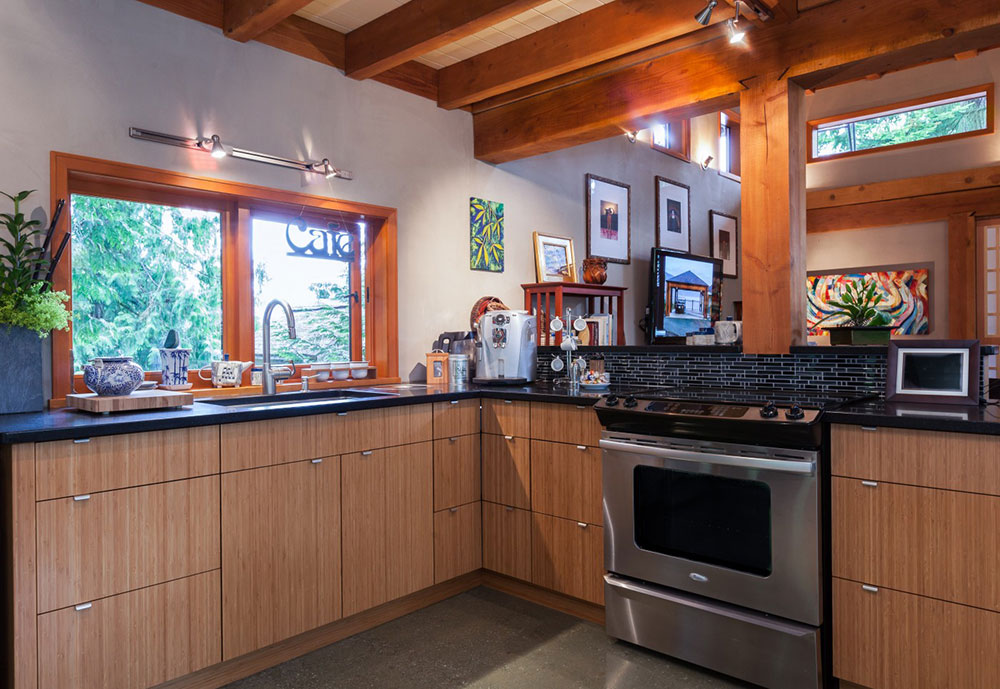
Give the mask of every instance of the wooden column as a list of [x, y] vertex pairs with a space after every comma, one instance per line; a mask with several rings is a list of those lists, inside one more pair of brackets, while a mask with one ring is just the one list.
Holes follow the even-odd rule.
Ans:
[[752, 354], [779, 354], [788, 352], [791, 345], [805, 344], [806, 298], [805, 287], [806, 195], [805, 186], [806, 126], [803, 108], [804, 93], [801, 87], [775, 74], [756, 79], [748, 90], [741, 93], [742, 236], [742, 274], [744, 319], [744, 352]]
[[977, 267], [976, 216], [970, 212], [950, 214], [948, 224], [948, 264], [949, 268], [948, 291], [949, 337], [953, 339], [975, 339], [977, 335], [978, 300], [977, 295]]

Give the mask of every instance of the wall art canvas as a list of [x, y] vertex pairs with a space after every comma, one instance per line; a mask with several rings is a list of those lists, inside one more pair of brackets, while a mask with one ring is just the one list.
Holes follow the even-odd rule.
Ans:
[[829, 273], [811, 273], [807, 278], [807, 323], [809, 335], [823, 335], [826, 327], [846, 325], [846, 317], [834, 317], [818, 326], [817, 322], [836, 309], [829, 301], [839, 301], [848, 285], [857, 280], [873, 279], [884, 301], [878, 306], [892, 317], [893, 333], [897, 335], [926, 335], [930, 333], [930, 267], [886, 267], [882, 268], [865, 268]]
[[691, 247], [690, 224], [690, 188], [686, 185], [658, 176], [655, 179], [656, 218], [657, 246], [677, 251], [690, 252]]
[[472, 197], [470, 201], [470, 266], [472, 270], [499, 272], [504, 272], [504, 204]]
[[608, 262], [630, 264], [630, 187], [622, 183], [588, 174], [586, 178], [587, 230], [587, 257], [605, 258]]
[[735, 278], [739, 276], [738, 268], [739, 256], [739, 243], [738, 222], [735, 217], [716, 211], [710, 211], [710, 249], [711, 257], [722, 259], [723, 277]]

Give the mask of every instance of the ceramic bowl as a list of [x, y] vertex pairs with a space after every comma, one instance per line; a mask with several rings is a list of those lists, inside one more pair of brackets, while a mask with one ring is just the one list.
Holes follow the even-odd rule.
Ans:
[[91, 363], [84, 366], [84, 382], [86, 387], [100, 396], [127, 396], [137, 389], [144, 379], [144, 371], [139, 365], [133, 362], [132, 357], [103, 357], [91, 359]]
[[335, 363], [331, 364], [331, 376], [333, 380], [345, 380], [349, 379], [351, 374], [350, 365], [345, 362], [340, 363]]
[[350, 374], [353, 379], [363, 379], [368, 377], [369, 373], [369, 366], [367, 362], [350, 362]]

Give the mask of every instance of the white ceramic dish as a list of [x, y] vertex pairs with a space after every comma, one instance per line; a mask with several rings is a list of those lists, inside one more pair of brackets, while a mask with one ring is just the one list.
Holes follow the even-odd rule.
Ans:
[[350, 364], [346, 363], [334, 363], [330, 365], [331, 373], [331, 379], [341, 381], [349, 379], [351, 376]]
[[369, 373], [369, 366], [367, 362], [350, 362], [350, 374], [353, 379], [363, 379], [368, 377]]

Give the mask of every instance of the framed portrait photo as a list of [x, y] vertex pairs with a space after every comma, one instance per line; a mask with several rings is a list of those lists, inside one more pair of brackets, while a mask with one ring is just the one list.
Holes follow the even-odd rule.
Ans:
[[711, 256], [722, 260], [724, 277], [735, 278], [739, 277], [739, 244], [738, 221], [736, 217], [715, 211], [710, 211], [710, 252]]
[[916, 402], [944, 404], [978, 405], [982, 392], [980, 388], [980, 345], [978, 340], [891, 340], [888, 352], [886, 402]]
[[533, 237], [536, 265], [536, 274], [537, 282], [577, 282], [577, 274], [575, 260], [573, 240], [567, 237], [542, 234], [534, 231]]
[[691, 252], [690, 219], [690, 187], [656, 175], [655, 183], [657, 246], [675, 251]]
[[630, 186], [625, 184], [587, 173], [585, 182], [586, 190], [587, 224], [587, 257], [603, 258], [609, 262], [626, 264], [630, 263], [630, 244], [631, 224], [630, 201]]

